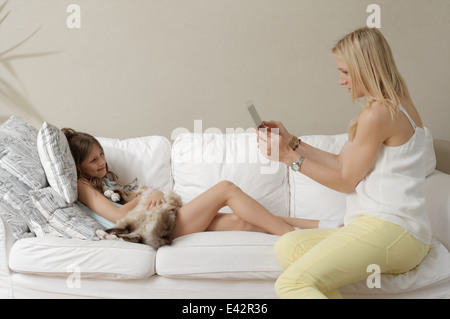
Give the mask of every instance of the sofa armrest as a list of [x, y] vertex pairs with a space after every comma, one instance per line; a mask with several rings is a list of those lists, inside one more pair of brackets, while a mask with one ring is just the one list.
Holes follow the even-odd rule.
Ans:
[[10, 272], [8, 260], [10, 251], [12, 247], [16, 240], [12, 233], [8, 224], [0, 217], [0, 298], [12, 298], [12, 291], [10, 277]]
[[450, 175], [444, 173], [436, 170], [426, 178], [425, 185], [426, 209], [431, 225], [433, 236], [437, 238], [440, 242], [444, 244], [449, 251], [450, 249]]

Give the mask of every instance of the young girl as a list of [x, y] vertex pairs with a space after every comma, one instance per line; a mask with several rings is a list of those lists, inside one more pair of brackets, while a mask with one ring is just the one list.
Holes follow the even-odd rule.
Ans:
[[[175, 228], [172, 238], [176, 238], [191, 233], [207, 231], [227, 231], [236, 230], [266, 232], [272, 234], [281, 235], [294, 230], [294, 228], [317, 228], [320, 221], [283, 217], [279, 217], [272, 214], [255, 200], [242, 191], [239, 187], [228, 181], [221, 181], [179, 209]], [[139, 197], [123, 205], [115, 205], [103, 195], [105, 188], [115, 183], [120, 184], [117, 180], [117, 176], [109, 170], [103, 149], [99, 142], [91, 135], [66, 128], [62, 130], [67, 138], [76, 165], [78, 177], [78, 201], [91, 210], [90, 214], [106, 228], [110, 228], [137, 205]], [[164, 202], [162, 191], [154, 190], [149, 197], [146, 204], [149, 209]], [[234, 213], [219, 213], [219, 210], [228, 205]], [[329, 225], [328, 221], [324, 225]]]
[[[271, 139], [274, 146], [279, 148], [279, 159], [297, 171], [332, 189], [347, 193], [347, 210], [343, 228], [322, 230], [306, 230], [299, 232], [291, 232], [281, 237], [275, 247], [276, 254], [285, 271], [276, 282], [276, 291], [281, 298], [311, 298], [340, 297], [336, 288], [354, 282], [367, 279], [370, 274], [369, 266], [377, 265], [383, 273], [403, 273], [417, 266], [428, 253], [431, 237], [430, 225], [424, 207], [423, 183], [425, 178], [424, 165], [425, 139], [422, 122], [408, 92], [405, 82], [397, 70], [389, 45], [378, 29], [361, 28], [343, 37], [332, 49], [340, 75], [339, 84], [345, 86], [353, 100], [365, 97], [365, 103], [360, 114], [349, 127], [349, 140], [338, 155], [331, 154], [310, 146], [291, 135], [280, 122], [266, 122], [267, 126], [279, 129], [280, 135]], [[272, 136], [270, 132], [259, 132], [260, 149], [267, 157], [271, 157], [270, 141]]]

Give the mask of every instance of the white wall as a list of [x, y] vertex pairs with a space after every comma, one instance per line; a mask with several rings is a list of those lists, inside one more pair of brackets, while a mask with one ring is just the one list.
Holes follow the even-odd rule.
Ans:
[[[14, 96], [14, 106], [4, 101], [0, 106], [0, 115], [3, 120], [13, 113], [39, 126], [44, 120], [61, 127], [70, 127], [99, 136], [124, 138], [147, 135], [163, 135], [169, 138], [176, 127], [194, 130], [194, 120], [202, 120], [202, 129], [217, 128], [224, 132], [229, 128], [246, 128], [251, 126], [241, 104], [252, 98], [264, 118], [281, 120], [293, 134], [332, 134], [344, 132], [348, 123], [359, 111], [360, 107], [352, 104], [348, 93], [338, 85], [338, 73], [330, 49], [341, 36], [366, 24], [368, 4], [377, 3], [381, 8], [381, 30], [390, 43], [399, 68], [408, 84], [415, 103], [435, 138], [450, 142], [450, 62], [450, 0], [444, 0], [186, 0], [9, 0], [3, 12], [11, 12], [0, 28], [0, 52], [10, 48], [40, 27], [32, 38], [7, 55], [57, 52], [52, 54], [11, 60], [16, 77], [0, 64], [0, 77], [26, 98], [30, 104]], [[66, 24], [68, 4], [77, 3], [81, 9], [81, 29], [69, 29]]]

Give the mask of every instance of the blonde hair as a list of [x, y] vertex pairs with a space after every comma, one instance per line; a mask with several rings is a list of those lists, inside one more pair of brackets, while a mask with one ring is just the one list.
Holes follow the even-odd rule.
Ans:
[[[399, 111], [400, 99], [402, 97], [410, 98], [406, 84], [399, 72], [397, 68], [389, 45], [384, 37], [378, 29], [365, 27], [356, 30], [348, 34], [338, 41], [332, 50], [333, 54], [343, 59], [347, 64], [352, 82], [351, 96], [353, 102], [358, 98], [354, 90], [356, 84], [362, 91], [366, 99], [364, 107], [368, 107], [375, 101], [379, 101], [386, 105], [393, 116]], [[353, 140], [355, 136], [358, 122], [358, 117], [348, 126], [349, 140]]]

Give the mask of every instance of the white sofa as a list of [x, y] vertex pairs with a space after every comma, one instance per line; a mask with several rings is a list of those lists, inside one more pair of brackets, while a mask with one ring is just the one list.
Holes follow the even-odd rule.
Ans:
[[[191, 234], [177, 239], [169, 246], [165, 246], [156, 251], [149, 246], [113, 240], [93, 240], [41, 234], [35, 237], [15, 238], [4, 214], [0, 221], [0, 297], [5, 298], [276, 298], [274, 283], [282, 271], [272, 249], [279, 236], [252, 232], [207, 232]], [[283, 164], [269, 162], [260, 155], [256, 147], [254, 134], [192, 134], [180, 134], [173, 143], [163, 137], [153, 136], [122, 140], [99, 138], [104, 148], [111, 169], [125, 182], [139, 176], [141, 184], [164, 190], [172, 188], [187, 202], [209, 187], [222, 180], [231, 180], [277, 215], [322, 219], [341, 219], [345, 210], [345, 195], [327, 189], [300, 174], [294, 174]], [[434, 170], [433, 153], [427, 163], [428, 176], [426, 182], [427, 209], [433, 227], [434, 241], [432, 249], [421, 265], [402, 275], [380, 275], [381, 283], [379, 288], [369, 288], [366, 280], [340, 288], [343, 296], [349, 298], [449, 298], [450, 274], [450, 175]], [[346, 139], [344, 134], [333, 136], [303, 136], [302, 140], [332, 152], [337, 152]]]

